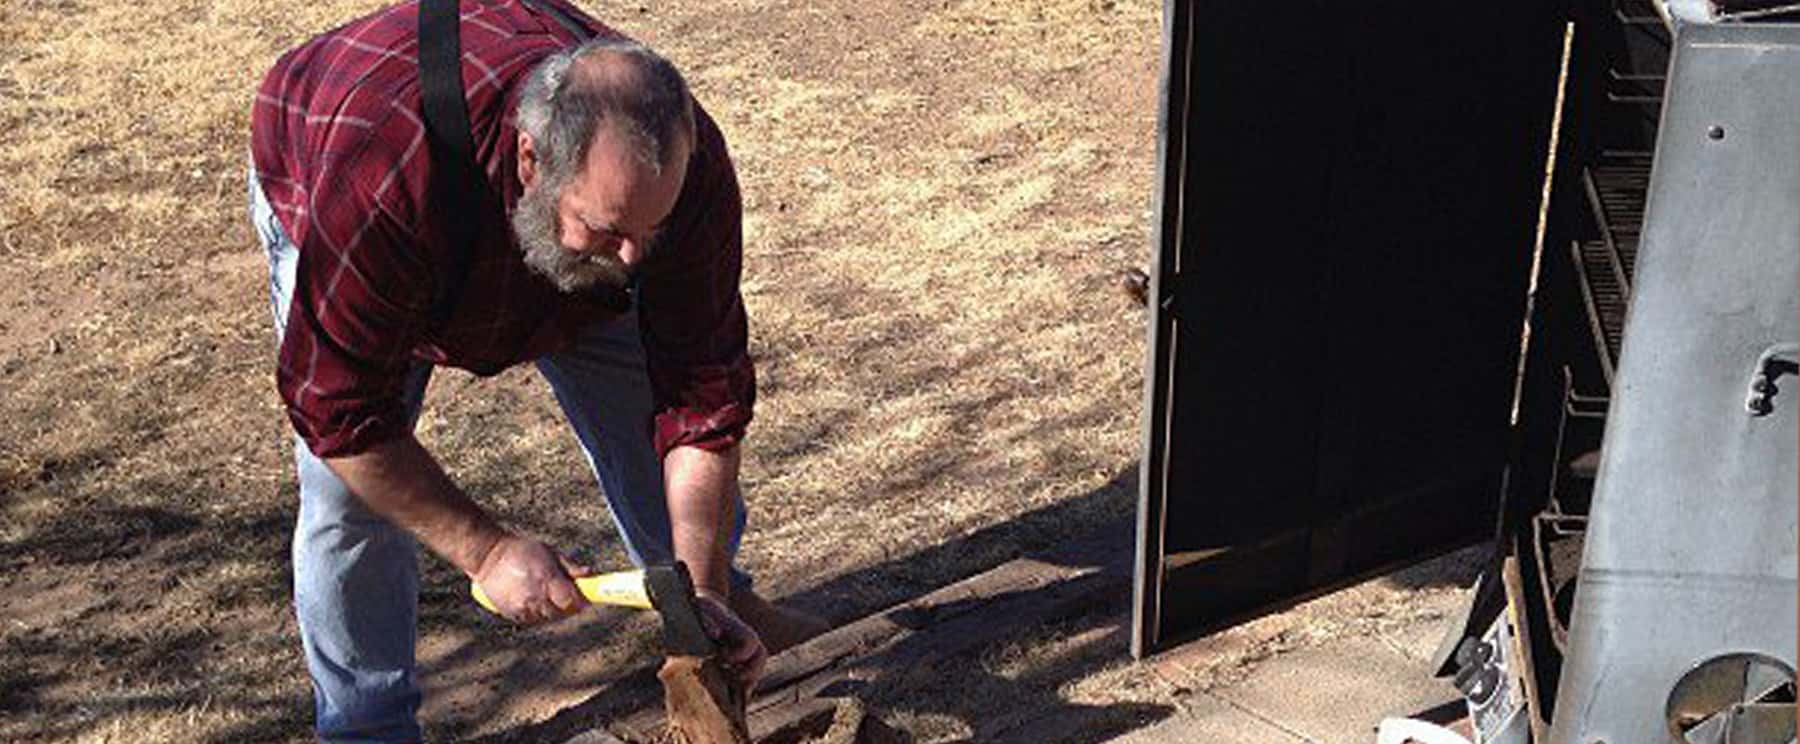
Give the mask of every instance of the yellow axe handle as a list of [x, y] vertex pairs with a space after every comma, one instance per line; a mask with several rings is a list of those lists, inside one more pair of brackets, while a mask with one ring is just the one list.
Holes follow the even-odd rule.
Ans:
[[[643, 570], [630, 570], [576, 578], [574, 582], [584, 598], [590, 603], [646, 609], [651, 609], [652, 605], [645, 587]], [[499, 612], [479, 585], [471, 581], [471, 595], [481, 606], [491, 612]]]

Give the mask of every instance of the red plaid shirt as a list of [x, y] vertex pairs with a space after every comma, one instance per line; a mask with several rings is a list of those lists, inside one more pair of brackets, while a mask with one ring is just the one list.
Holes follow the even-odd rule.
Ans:
[[[621, 296], [615, 292], [563, 293], [527, 268], [502, 210], [466, 216], [477, 225], [467, 279], [446, 322], [435, 328], [429, 318], [437, 285], [447, 277], [449, 248], [434, 229], [427, 186], [432, 170], [423, 129], [416, 62], [416, 1], [397, 4], [322, 35], [280, 57], [256, 94], [252, 118], [252, 158], [265, 195], [300, 252], [294, 294], [279, 352], [278, 387], [295, 428], [318, 457], [357, 454], [410, 430], [401, 399], [405, 373], [418, 362], [451, 365], [485, 375], [568, 346], [584, 327], [619, 315]], [[682, 194], [655, 251], [638, 270], [639, 319], [656, 406], [653, 434], [659, 453], [681, 444], [718, 449], [740, 440], [753, 412], [754, 374], [747, 352], [746, 317], [738, 285], [741, 263], [741, 201], [727, 148], [715, 124], [697, 108], [698, 140]], [[513, 104], [530, 70], [549, 53], [578, 41], [569, 31], [513, 0], [464, 0], [462, 12], [463, 76], [478, 160], [507, 211], [519, 198]], [[565, 4], [558, 5], [600, 34], [615, 33]]]

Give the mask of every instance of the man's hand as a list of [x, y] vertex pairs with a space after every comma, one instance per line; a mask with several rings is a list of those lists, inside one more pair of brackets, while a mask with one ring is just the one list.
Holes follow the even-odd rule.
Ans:
[[543, 543], [509, 534], [499, 539], [482, 560], [479, 567], [471, 576], [502, 616], [516, 623], [533, 624], [568, 616], [588, 606], [571, 579], [592, 574], [591, 569], [574, 563], [556, 553]]
[[710, 637], [721, 646], [720, 657], [735, 674], [747, 698], [763, 674], [768, 656], [766, 649], [756, 631], [730, 610], [726, 601], [708, 590], [696, 590], [696, 599], [703, 628]]

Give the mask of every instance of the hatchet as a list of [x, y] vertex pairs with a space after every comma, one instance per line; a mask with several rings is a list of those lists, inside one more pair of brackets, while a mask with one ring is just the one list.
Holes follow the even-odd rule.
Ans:
[[[748, 691], [733, 683], [716, 655], [719, 649], [703, 627], [690, 574], [682, 561], [668, 564], [652, 565], [641, 569], [574, 578], [578, 590], [589, 603], [656, 610], [661, 620], [666, 659], [658, 675], [665, 692], [665, 724], [673, 740], [700, 744], [750, 744], [746, 720]], [[491, 612], [498, 612], [478, 584], [471, 582], [471, 593], [476, 601]]]
[[[668, 564], [652, 565], [642, 569], [608, 573], [572, 579], [588, 603], [656, 610], [661, 620], [665, 653], [670, 656], [712, 657], [718, 650], [716, 644], [706, 633], [700, 619], [691, 577], [684, 563], [678, 561]], [[471, 581], [471, 596], [485, 609], [498, 615], [498, 610], [477, 583]]]

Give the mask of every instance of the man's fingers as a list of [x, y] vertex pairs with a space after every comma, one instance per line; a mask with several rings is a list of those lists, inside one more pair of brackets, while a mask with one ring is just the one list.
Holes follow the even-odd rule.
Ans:
[[754, 634], [746, 634], [741, 631], [724, 640], [730, 645], [728, 652], [728, 658], [733, 664], [746, 665], [753, 661], [758, 657], [765, 655], [762, 643]]
[[512, 611], [506, 614], [507, 619], [517, 624], [524, 625], [535, 624], [538, 620], [537, 602], [525, 598]]
[[560, 614], [571, 614], [580, 610], [586, 603], [575, 585], [566, 578], [559, 577], [550, 581], [547, 591], [549, 602]]
[[542, 599], [531, 603], [527, 612], [526, 624], [534, 625], [544, 623], [564, 616], [566, 613], [546, 599]]
[[534, 624], [542, 620], [542, 614], [539, 607], [544, 604], [541, 600], [521, 599], [509, 595], [503, 600], [497, 597], [493, 598], [497, 615], [515, 624], [526, 625]]
[[764, 673], [768, 658], [765, 648], [759, 641], [744, 645], [744, 649], [748, 651], [746, 658], [734, 660], [731, 665], [736, 672], [739, 684], [743, 687], [747, 694], [752, 692]]
[[762, 675], [768, 657], [767, 650], [760, 637], [750, 626], [740, 620], [733, 619], [720, 621], [725, 627], [721, 640], [727, 647], [727, 659], [738, 671], [739, 682], [747, 691], [753, 688]]
[[710, 638], [716, 641], [723, 640], [723, 631], [718, 621], [713, 617], [711, 613], [702, 611], [698, 613], [703, 632]]
[[511, 594], [499, 595], [490, 589], [490, 596], [495, 603], [498, 616], [517, 624], [526, 624], [529, 607], [529, 603]]
[[768, 658], [766, 654], [759, 654], [754, 662], [746, 667], [742, 683], [747, 694], [755, 689], [765, 671]]
[[745, 664], [746, 674], [746, 687], [752, 687], [762, 677], [769, 657], [765, 646], [759, 640], [755, 645], [756, 651], [749, 662]]
[[702, 626], [707, 635], [721, 645], [721, 657], [734, 674], [735, 680], [747, 691], [752, 690], [763, 674], [769, 654], [756, 631], [734, 614], [722, 598], [698, 592], [696, 597]]
[[594, 574], [594, 568], [577, 562], [565, 555], [559, 555], [558, 558], [563, 568], [568, 575], [573, 578], [578, 578], [590, 576]]

